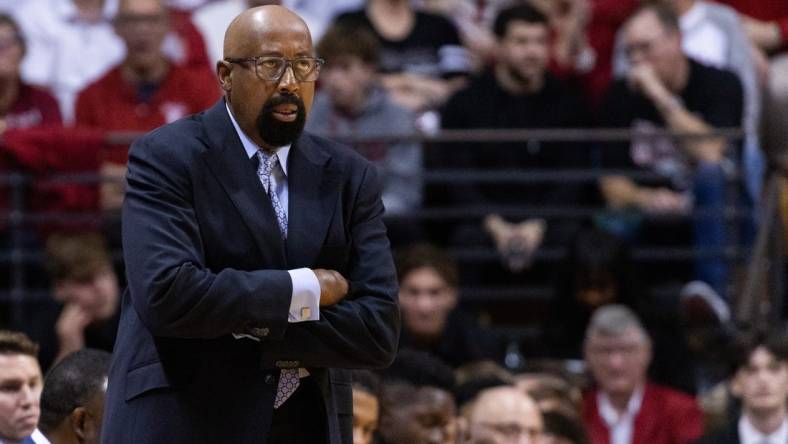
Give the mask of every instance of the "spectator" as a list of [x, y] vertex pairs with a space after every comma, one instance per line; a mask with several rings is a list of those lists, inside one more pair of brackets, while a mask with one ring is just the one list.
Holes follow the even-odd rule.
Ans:
[[86, 347], [112, 351], [118, 323], [120, 298], [117, 278], [103, 238], [95, 233], [73, 235], [51, 235], [47, 241], [47, 250], [54, 302], [50, 300], [28, 304], [20, 329], [27, 332], [41, 344], [40, 362], [45, 369], [68, 354]]
[[[741, 81], [744, 96], [742, 121], [738, 123], [748, 132], [744, 139], [743, 150], [741, 159], [744, 170], [744, 181], [751, 200], [756, 203], [761, 193], [764, 169], [764, 157], [761, 151], [759, 136], [762, 104], [761, 89], [763, 85], [759, 83], [753, 52], [738, 16], [730, 7], [703, 0], [661, 0], [677, 14], [682, 35], [682, 47], [686, 55], [705, 65], [732, 71]], [[615, 62], [618, 77], [624, 75], [627, 69], [627, 60], [620, 40]]]
[[596, 386], [584, 394], [583, 409], [583, 418], [592, 444], [685, 444], [698, 438], [703, 432], [702, 414], [694, 399], [676, 391], [650, 383], [647, 379], [647, 369], [651, 359], [651, 341], [635, 314], [626, 307], [619, 305], [608, 305], [597, 310], [592, 317], [587, 331], [585, 345], [585, 357]]
[[[205, 72], [172, 63], [163, 52], [162, 43], [170, 28], [167, 10], [160, 0], [121, 0], [115, 22], [115, 30], [126, 46], [126, 56], [120, 64], [114, 67], [105, 75], [80, 92], [76, 108], [76, 124], [108, 131], [147, 131], [210, 107], [220, 97], [218, 85], [214, 78]], [[102, 184], [101, 197], [102, 208], [106, 210], [117, 210], [122, 203], [123, 183], [128, 147], [119, 146], [107, 153], [101, 171], [108, 180]]]
[[366, 370], [355, 370], [352, 375], [353, 387], [352, 386], [353, 402], [353, 444], [372, 444], [378, 427], [380, 406], [380, 380], [378, 376], [370, 371]]
[[25, 41], [18, 25], [10, 15], [0, 14], [0, 132], [8, 129], [61, 124], [61, 117], [56, 100], [46, 91], [30, 85], [20, 79], [20, 66], [26, 50]]
[[[612, 84], [603, 107], [603, 127], [629, 127], [645, 134], [657, 127], [665, 127], [669, 130], [703, 135], [721, 127], [738, 127], [742, 120], [742, 86], [734, 74], [703, 65], [684, 55], [681, 45], [681, 34], [677, 17], [670, 8], [659, 4], [646, 4], [629, 19], [623, 30], [627, 56], [631, 65], [626, 79], [619, 79]], [[606, 146], [603, 155], [605, 168], [648, 168], [667, 178], [662, 187], [638, 186], [633, 180], [620, 176], [603, 177], [600, 181], [601, 189], [609, 207], [616, 209], [631, 207], [653, 214], [687, 214], [691, 208], [706, 211], [706, 215], [693, 218], [693, 242], [696, 247], [722, 250], [726, 244], [726, 220], [720, 216], [726, 197], [726, 177], [723, 167], [727, 142], [720, 138], [683, 139], [675, 143], [669, 138], [635, 137], [629, 147], [622, 144]], [[717, 300], [725, 294], [729, 268], [721, 253], [696, 260], [694, 275], [707, 297]], [[726, 318], [724, 303], [718, 315]], [[664, 225], [660, 225], [656, 234], [665, 233]], [[676, 238], [676, 231], [670, 231], [670, 238]]]
[[442, 362], [426, 353], [403, 349], [399, 353], [391, 367], [384, 372], [381, 399], [381, 407], [379, 433], [382, 444], [412, 443], [417, 444], [451, 444], [457, 441], [456, 407], [452, 394], [454, 387], [454, 379], [451, 370]]
[[47, 441], [36, 427], [40, 416], [40, 399], [42, 387], [42, 374], [36, 357], [38, 348], [27, 336], [21, 333], [0, 330], [0, 442], [6, 443], [37, 444], [42, 444]]
[[697, 444], [776, 444], [788, 442], [788, 344], [784, 337], [776, 335], [752, 334], [741, 337], [732, 349], [731, 357], [733, 375], [730, 384], [732, 394], [741, 401], [741, 414], [733, 420], [722, 430], [705, 436]]
[[[216, 80], [171, 62], [162, 50], [162, 43], [170, 28], [168, 12], [160, 0], [121, 0], [115, 22], [115, 30], [122, 40], [126, 49], [126, 56], [122, 62], [79, 94], [76, 116], [77, 124], [98, 128], [108, 131], [147, 131], [209, 107], [219, 98], [219, 89]], [[123, 153], [109, 160], [116, 163], [125, 163], [125, 147]]]
[[[588, 121], [581, 98], [546, 69], [549, 52], [549, 25], [545, 16], [528, 5], [518, 5], [500, 11], [493, 28], [497, 39], [497, 64], [451, 98], [443, 110], [443, 127], [449, 129], [498, 128], [561, 128], [584, 126]], [[517, 272], [527, 268], [534, 253], [548, 237], [552, 243], [562, 244], [576, 228], [574, 223], [552, 223], [536, 218], [511, 223], [496, 212], [489, 212], [482, 225], [475, 222], [457, 228], [454, 244], [494, 244], [508, 269]], [[446, 152], [434, 164], [464, 168], [479, 168], [487, 170], [506, 170], [529, 168], [588, 167], [585, 153], [574, 145], [541, 144], [530, 140], [525, 148], [521, 143], [499, 144], [453, 144], [439, 152]], [[531, 205], [580, 204], [585, 198], [582, 188], [574, 185], [543, 183], [505, 186], [497, 183], [489, 185], [454, 186], [447, 194], [451, 204], [484, 208], [526, 204]]]
[[422, 244], [416, 244], [399, 253], [396, 259], [399, 284], [399, 299], [402, 316], [402, 328], [399, 348], [411, 348], [431, 353], [455, 368], [470, 362], [485, 359], [494, 359], [499, 360], [503, 353], [501, 344], [488, 332], [481, 329], [473, 319], [456, 309], [459, 278], [456, 265], [447, 253], [433, 246]]
[[653, 284], [640, 279], [635, 272], [635, 265], [627, 242], [601, 229], [594, 228], [579, 231], [570, 245], [563, 268], [556, 274], [555, 295], [551, 302], [550, 313], [542, 324], [544, 354], [561, 359], [582, 359], [584, 335], [593, 312], [601, 306], [613, 303], [622, 304], [633, 310], [642, 319], [653, 341], [654, 356], [649, 374], [651, 378], [657, 382], [692, 393], [696, 390], [693, 357], [688, 348], [678, 314], [678, 300], [674, 297], [656, 297], [648, 287]]
[[40, 0], [32, 2], [24, 2], [17, 11], [16, 15], [27, 41], [26, 57], [22, 66], [22, 78], [33, 84], [49, 87], [58, 100], [65, 122], [70, 123], [74, 121], [74, 106], [78, 91], [102, 75], [123, 58], [124, 50], [122, 43], [113, 31], [112, 20], [117, 10], [117, 0], [92, 0], [86, 1], [64, 0]]
[[108, 352], [91, 349], [83, 349], [68, 355], [47, 373], [41, 398], [41, 415], [39, 427], [51, 444], [98, 444], [101, 432], [101, 422], [107, 382], [107, 377], [111, 356]]
[[462, 86], [470, 69], [470, 63], [467, 51], [462, 45], [457, 30], [451, 22], [444, 17], [416, 10], [409, 0], [367, 0], [365, 8], [338, 15], [336, 21], [370, 30], [379, 39], [382, 49], [381, 64], [382, 82], [396, 103], [417, 112], [435, 109], [444, 103], [452, 93]]
[[543, 418], [535, 402], [523, 392], [512, 386], [504, 386], [487, 389], [481, 392], [473, 402], [468, 417], [468, 444], [502, 444], [515, 442], [522, 444], [540, 443], [543, 431]]
[[[26, 45], [19, 26], [10, 15], [0, 13], [0, 134], [5, 134], [4, 149], [8, 144], [8, 130], [38, 127], [61, 124], [61, 117], [56, 100], [48, 93], [21, 80], [20, 75], [20, 66], [26, 50]], [[10, 207], [11, 189], [4, 184], [0, 184], [0, 213], [7, 211]], [[0, 170], [7, 171], [20, 165], [13, 157], [5, 152], [0, 157]], [[0, 217], [0, 246], [9, 245], [8, 224], [5, 217]], [[27, 242], [35, 246], [37, 239], [32, 235], [28, 236], [30, 227], [18, 227], [19, 230], [26, 232]], [[11, 277], [7, 273], [0, 277], [0, 287], [11, 286]]]
[[[317, 93], [312, 109], [312, 118], [308, 120], [306, 129], [333, 138], [360, 136], [372, 138], [389, 134], [411, 134], [415, 132], [414, 117], [409, 111], [393, 103], [378, 81], [379, 45], [375, 37], [365, 29], [338, 24], [331, 27], [317, 46], [317, 54], [327, 61], [321, 72], [322, 89]], [[421, 205], [422, 193], [421, 179], [422, 175], [421, 148], [417, 143], [403, 141], [388, 143], [381, 142], [357, 144], [356, 148], [377, 166], [382, 176], [383, 186], [383, 201], [387, 214], [401, 214], [416, 209]], [[410, 223], [407, 229], [413, 229]]]

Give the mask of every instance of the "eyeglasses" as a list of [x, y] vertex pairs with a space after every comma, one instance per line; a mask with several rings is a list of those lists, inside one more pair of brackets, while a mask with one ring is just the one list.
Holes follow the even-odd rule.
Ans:
[[325, 62], [323, 59], [310, 57], [300, 57], [292, 59], [288, 59], [281, 57], [260, 56], [249, 58], [225, 58], [226, 62], [240, 64], [248, 62], [254, 62], [254, 66], [255, 72], [258, 78], [264, 81], [279, 81], [285, 72], [287, 67], [290, 66], [296, 79], [303, 82], [312, 82], [316, 81], [320, 73], [320, 69]]

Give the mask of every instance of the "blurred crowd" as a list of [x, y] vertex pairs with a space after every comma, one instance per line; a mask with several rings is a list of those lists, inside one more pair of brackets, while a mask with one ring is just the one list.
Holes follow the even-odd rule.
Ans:
[[[317, 55], [324, 60], [306, 130], [346, 142], [379, 167], [387, 225], [396, 259], [403, 326], [399, 357], [387, 371], [354, 371], [354, 443], [497, 443], [590, 444], [788, 443], [788, 337], [761, 327], [746, 332], [734, 323], [734, 298], [742, 287], [742, 265], [724, 254], [735, 243], [748, 258], [759, 226], [766, 178], [772, 171], [788, 175], [788, 4], [782, 0], [115, 0], [0, 0], [0, 173], [19, 172], [32, 181], [0, 180], [0, 253], [32, 252], [40, 260], [0, 266], [0, 341], [0, 443], [97, 443], [108, 364], [118, 322], [119, 301], [125, 284], [119, 230], [128, 148], [134, 136], [206, 109], [222, 97], [214, 68], [223, 55], [224, 30], [244, 8], [281, 3], [303, 16], [311, 31]], [[492, 309], [463, 302], [473, 288], [517, 288], [525, 282], [550, 289], [541, 306], [528, 301]], [[591, 137], [518, 141], [494, 137], [513, 129], [595, 129], [631, 129], [629, 141], [595, 140]], [[697, 252], [690, 261], [644, 268], [633, 256], [634, 247], [678, 245]], [[488, 138], [456, 137], [437, 144], [414, 136], [473, 130], [493, 130]], [[544, 217], [538, 208], [605, 209], [588, 217]], [[526, 339], [489, 324], [527, 319], [536, 330]], [[491, 261], [457, 261], [457, 251], [494, 251]], [[788, 180], [782, 178], [782, 224], [788, 241]], [[435, 207], [466, 217], [420, 218], [412, 215]], [[556, 262], [539, 260], [552, 251], [566, 251]], [[49, 215], [20, 224], [13, 215]], [[444, 173], [452, 180], [427, 181], [429, 174]], [[724, 217], [733, 202], [741, 217]], [[572, 180], [592, 171], [591, 180]]]

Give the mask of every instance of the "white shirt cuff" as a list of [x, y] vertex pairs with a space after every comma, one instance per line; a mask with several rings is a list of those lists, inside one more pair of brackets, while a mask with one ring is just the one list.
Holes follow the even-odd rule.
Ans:
[[316, 321], [320, 319], [319, 315], [320, 285], [315, 273], [310, 268], [299, 268], [301, 269], [288, 270], [292, 281], [292, 294], [288, 320], [289, 323], [294, 323], [306, 321]]

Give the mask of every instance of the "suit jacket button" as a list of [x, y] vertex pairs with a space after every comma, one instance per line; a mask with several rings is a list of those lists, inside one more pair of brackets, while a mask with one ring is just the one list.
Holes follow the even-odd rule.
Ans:
[[272, 385], [274, 384], [275, 378], [274, 376], [270, 374], [266, 374], [264, 378], [264, 380], [265, 384]]

